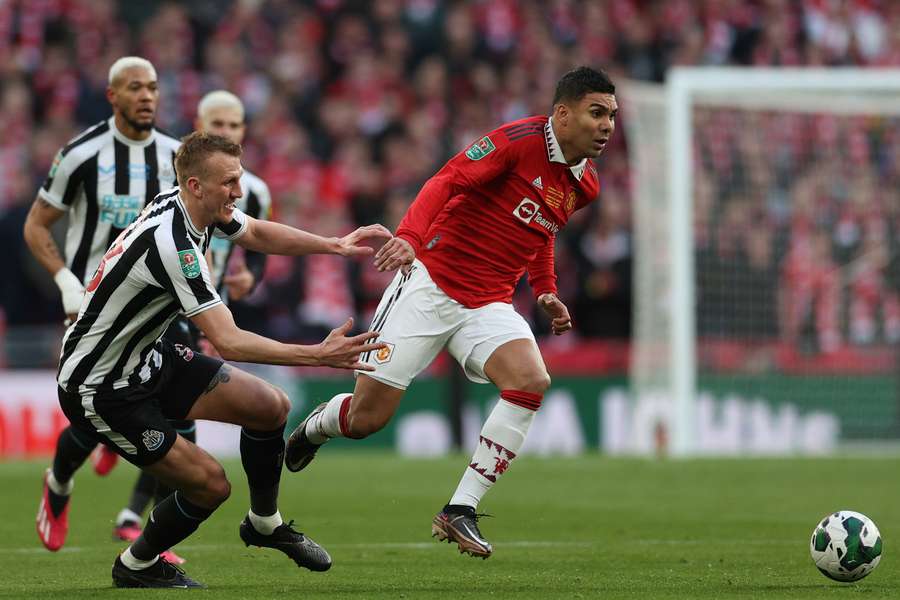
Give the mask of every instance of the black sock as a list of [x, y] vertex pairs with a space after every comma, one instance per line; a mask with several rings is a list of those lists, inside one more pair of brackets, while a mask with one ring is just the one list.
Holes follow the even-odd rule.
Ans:
[[250, 490], [251, 508], [254, 514], [261, 516], [272, 516], [277, 510], [277, 499], [285, 446], [283, 437], [284, 425], [274, 431], [260, 431], [243, 428], [241, 433], [240, 448], [242, 464], [247, 476]]
[[143, 513], [157, 489], [157, 481], [155, 477], [147, 472], [141, 471], [135, 483], [128, 505], [128, 509], [139, 515]]
[[96, 446], [96, 441], [81, 433], [76, 432], [70, 425], [59, 434], [52, 467], [53, 474], [56, 481], [62, 485], [67, 484], [77, 470], [85, 461]]
[[175, 492], [158, 505], [152, 510], [141, 535], [131, 546], [131, 553], [139, 560], [150, 560], [188, 537], [213, 513], [214, 509], [209, 509], [198, 506], [185, 499], [180, 492]]

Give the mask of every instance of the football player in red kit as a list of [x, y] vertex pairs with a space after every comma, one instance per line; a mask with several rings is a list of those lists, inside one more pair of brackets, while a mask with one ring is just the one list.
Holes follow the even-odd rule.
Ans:
[[394, 235], [375, 256], [379, 270], [401, 269], [384, 293], [371, 328], [388, 347], [363, 355], [361, 360], [375, 369], [358, 373], [354, 391], [338, 395], [315, 408], [289, 437], [285, 463], [294, 472], [306, 467], [322, 444], [332, 437], [363, 438], [381, 429], [392, 417], [408, 385], [444, 347], [459, 361], [470, 381], [495, 384], [501, 397], [484, 424], [474, 454], [449, 502], [432, 520], [432, 535], [456, 542], [460, 550], [487, 559], [493, 547], [479, 532], [475, 510], [481, 498], [516, 458], [551, 380], [529, 325], [511, 306], [514, 288], [526, 270], [536, 301], [551, 319], [553, 333], [559, 335], [573, 328], [568, 310], [557, 294], [554, 260], [554, 238], [574, 211], [592, 202], [599, 193], [599, 180], [592, 160], [602, 152], [614, 131], [617, 108], [614, 85], [604, 72], [583, 66], [565, 74], [557, 84], [551, 116], [533, 116], [507, 124], [482, 137], [452, 159], [424, 185]]

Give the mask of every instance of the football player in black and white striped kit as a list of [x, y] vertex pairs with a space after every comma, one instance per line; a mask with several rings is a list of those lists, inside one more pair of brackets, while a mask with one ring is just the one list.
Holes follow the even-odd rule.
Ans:
[[[228, 303], [239, 300], [252, 291], [256, 283], [262, 279], [266, 258], [265, 254], [245, 250], [240, 260], [231, 260], [235, 245], [227, 239], [213, 237], [210, 242], [209, 252], [211, 277], [223, 302]], [[238, 97], [224, 90], [218, 90], [206, 94], [199, 103], [195, 126], [196, 130], [223, 136], [238, 144], [242, 143], [245, 131], [244, 110], [243, 104]], [[114, 529], [114, 536], [126, 541], [132, 541], [140, 535], [141, 530], [142, 514], [152, 496], [161, 501], [172, 492], [165, 486], [156, 486], [155, 478], [146, 473], [142, 472], [129, 499], [128, 505], [117, 513]], [[236, 206], [244, 213], [254, 218], [268, 219], [270, 214], [271, 197], [267, 186], [260, 178], [245, 170], [239, 182], [244, 195], [236, 201]], [[169, 329], [166, 334], [170, 341], [177, 342], [196, 350], [198, 346], [191, 333], [174, 336], [173, 330], [196, 331], [180, 318]], [[196, 425], [190, 421], [179, 421], [174, 424], [178, 433], [185, 436], [189, 441], [196, 442]], [[185, 560], [171, 550], [166, 556], [167, 561], [183, 564]], [[230, 262], [232, 271], [225, 274]]]
[[[25, 239], [36, 258], [53, 276], [61, 291], [64, 313], [73, 320], [84, 295], [84, 283], [92, 276], [108, 246], [159, 192], [176, 185], [174, 157], [180, 142], [154, 128], [159, 95], [156, 72], [152, 64], [144, 58], [129, 56], [116, 60], [109, 70], [107, 96], [114, 116], [84, 131], [59, 151], [30, 211], [24, 227]], [[45, 494], [36, 522], [38, 534], [44, 546], [55, 552], [64, 544], [68, 526], [68, 496], [72, 487], [72, 474], [94, 447], [93, 441], [69, 427], [59, 435], [53, 466], [45, 475]], [[49, 228], [66, 214], [68, 225], [62, 255], [53, 239]], [[155, 482], [145, 478], [151, 491], [156, 487]], [[98, 470], [100, 474], [112, 467], [107, 460], [107, 466]]]
[[283, 521], [278, 509], [277, 499], [284, 449], [284, 427], [291, 404], [285, 392], [253, 375], [163, 338], [167, 326], [180, 314], [190, 318], [225, 360], [286, 365], [306, 365], [369, 370], [359, 359], [361, 353], [386, 347], [373, 331], [347, 338], [353, 319], [336, 328], [319, 344], [308, 346], [285, 344], [239, 329], [213, 286], [205, 256], [211, 236], [224, 237], [252, 251], [296, 256], [319, 252], [355, 256], [374, 254], [373, 248], [359, 245], [364, 240], [382, 241], [393, 237], [382, 225], [368, 225], [340, 238], [325, 238], [283, 225], [248, 217], [234, 205], [241, 195], [240, 146], [220, 136], [196, 132], [185, 138], [176, 156], [179, 187], [158, 197], [112, 244], [89, 283], [76, 320], [64, 336], [57, 381], [61, 408], [78, 432], [110, 447], [125, 459], [172, 485], [177, 491], [154, 507], [142, 533], [114, 562], [112, 577], [117, 587], [202, 587], [159, 555], [188, 536], [230, 495], [230, 485], [220, 464], [212, 456], [174, 432], [169, 419], [207, 419], [241, 425], [240, 451], [250, 490], [250, 509], [238, 532], [244, 543], [281, 550], [300, 566], [319, 571], [329, 569], [332, 559], [324, 549]]

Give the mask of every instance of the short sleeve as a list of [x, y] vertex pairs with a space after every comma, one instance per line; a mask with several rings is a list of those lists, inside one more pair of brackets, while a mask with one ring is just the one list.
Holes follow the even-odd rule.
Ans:
[[66, 211], [70, 209], [79, 186], [83, 183], [79, 175], [79, 162], [76, 157], [77, 153], [71, 152], [65, 155], [61, 148], [54, 159], [45, 182], [39, 191], [39, 196], [51, 205], [59, 210]]
[[231, 241], [238, 239], [246, 232], [249, 220], [246, 214], [239, 209], [235, 208], [232, 216], [232, 220], [224, 224], [216, 223], [213, 227], [213, 233], [214, 237]]

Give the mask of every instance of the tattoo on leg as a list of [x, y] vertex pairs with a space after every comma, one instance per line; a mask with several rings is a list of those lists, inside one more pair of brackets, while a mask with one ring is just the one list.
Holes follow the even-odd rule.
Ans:
[[204, 393], [209, 393], [220, 383], [227, 383], [231, 378], [230, 374], [231, 368], [227, 364], [223, 364], [219, 371], [215, 375], [209, 383]]

